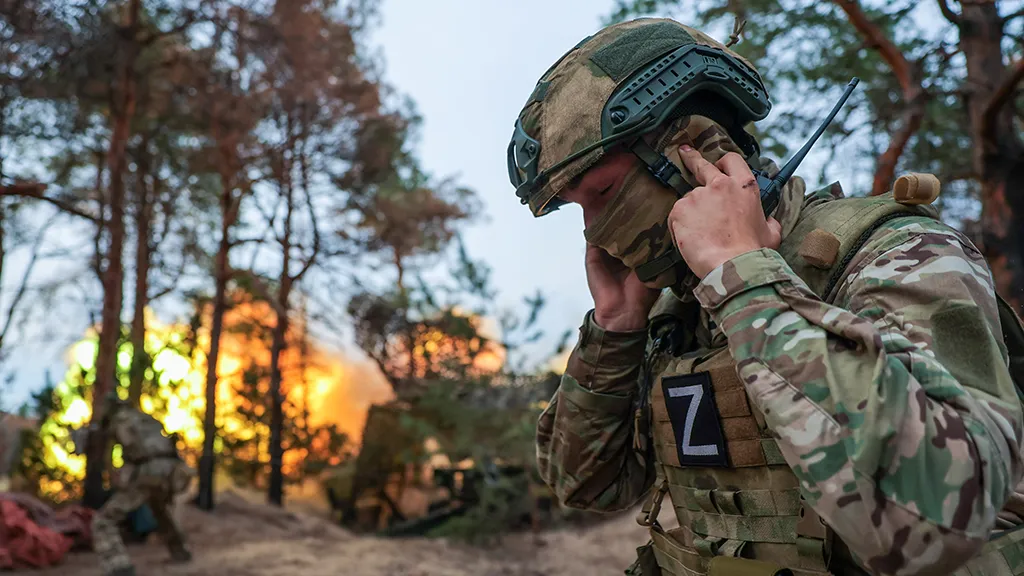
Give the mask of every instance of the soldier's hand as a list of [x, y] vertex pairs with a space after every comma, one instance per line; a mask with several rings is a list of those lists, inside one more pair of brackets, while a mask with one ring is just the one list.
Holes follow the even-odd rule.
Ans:
[[669, 216], [669, 222], [677, 247], [690, 268], [700, 279], [725, 262], [744, 253], [763, 248], [777, 249], [781, 242], [781, 225], [773, 218], [765, 218], [761, 204], [759, 191], [755, 178], [746, 162], [738, 153], [728, 153], [714, 165], [688, 146], [680, 148], [680, 156], [684, 164], [695, 176], [700, 185], [676, 202]]
[[617, 259], [609, 255], [604, 249], [588, 244], [586, 254], [586, 268], [588, 284], [595, 303], [595, 321], [603, 329], [615, 332], [625, 332], [643, 329], [647, 323], [647, 316], [660, 293], [659, 290], [648, 288], [639, 280], [634, 272]]

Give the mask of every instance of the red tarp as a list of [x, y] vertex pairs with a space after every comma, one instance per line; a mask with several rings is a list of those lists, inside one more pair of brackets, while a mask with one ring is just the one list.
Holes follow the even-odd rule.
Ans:
[[90, 526], [92, 510], [76, 506], [70, 506], [55, 512], [39, 500], [23, 494], [5, 493], [0, 495], [0, 568], [44, 567], [56, 565], [63, 561], [65, 555], [74, 545], [88, 545], [91, 540]]

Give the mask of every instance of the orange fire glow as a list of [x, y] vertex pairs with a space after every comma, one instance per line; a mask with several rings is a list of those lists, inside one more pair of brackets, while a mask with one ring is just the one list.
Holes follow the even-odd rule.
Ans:
[[[305, 327], [299, 322], [290, 322], [287, 338], [288, 346], [281, 356], [282, 390], [290, 404], [309, 410], [309, 426], [335, 425], [348, 436], [354, 447], [359, 445], [369, 406], [393, 399], [392, 388], [372, 361], [327, 349], [304, 335]], [[196, 337], [196, 349], [191, 360], [177, 351], [188, 333], [188, 325], [165, 324], [148, 314], [146, 346], [153, 359], [153, 376], [160, 384], [156, 392], [160, 399], [143, 396], [140, 403], [144, 411], [152, 413], [159, 399], [165, 413], [161, 418], [167, 433], [178, 433], [189, 450], [198, 455], [203, 441], [202, 422], [205, 409], [206, 352], [209, 348], [209, 322], [205, 322]], [[270, 330], [274, 317], [273, 309], [264, 302], [243, 302], [232, 308], [225, 316], [218, 364], [217, 423], [223, 434], [242, 439], [254, 437], [259, 431], [247, 429], [248, 423], [238, 416], [237, 407], [243, 401], [237, 392], [248, 366], [259, 366], [269, 371], [270, 357]], [[65, 399], [63, 408], [47, 424], [54, 438], [43, 455], [78, 478], [84, 474], [84, 458], [66, 451], [67, 430], [88, 424], [92, 410], [86, 399], [72, 396], [74, 375], [93, 370], [96, 351], [96, 334], [91, 330], [83, 340], [74, 345], [69, 352], [69, 378], [57, 386], [57, 395]], [[493, 342], [476, 354], [471, 372], [492, 373], [500, 369], [505, 359], [505, 351]], [[451, 352], [455, 345], [442, 333], [430, 334], [415, 352], [421, 357], [424, 351], [435, 357]], [[283, 465], [287, 472], [304, 459], [305, 454], [297, 449], [286, 453]], [[131, 362], [131, 345], [126, 343], [117, 356], [119, 366], [125, 374]], [[482, 318], [477, 326], [485, 336], [496, 340], [498, 330], [495, 323]], [[246, 326], [260, 326], [255, 330], [240, 330]], [[258, 454], [260, 460], [267, 461], [267, 454]], [[260, 388], [263, 392], [267, 385], [264, 378]], [[120, 460], [115, 450], [115, 465]]]
[[[302, 344], [304, 326], [292, 321], [289, 327], [288, 346], [281, 356], [282, 391], [287, 393], [287, 400], [298, 406], [308, 407], [311, 426], [335, 424], [355, 442], [359, 442], [369, 405], [392, 399], [393, 392], [385, 379], [370, 361], [327, 350], [313, 341]], [[271, 354], [269, 344], [259, 339], [227, 329], [222, 336], [218, 372], [218, 406], [227, 408], [235, 405], [235, 389], [241, 385], [242, 373], [246, 365], [254, 364], [269, 367]], [[239, 326], [275, 317], [270, 306], [262, 302], [241, 303], [225, 315], [225, 326]], [[239, 423], [228, 418], [222, 422], [226, 432], [235, 433]], [[200, 334], [200, 349], [208, 350], [209, 334]], [[198, 366], [205, 375], [206, 369], [205, 355]]]

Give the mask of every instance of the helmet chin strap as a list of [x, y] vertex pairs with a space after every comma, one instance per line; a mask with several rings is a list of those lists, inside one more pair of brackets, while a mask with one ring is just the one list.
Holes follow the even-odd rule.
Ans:
[[[650, 173], [659, 183], [671, 189], [681, 198], [693, 189], [683, 178], [680, 169], [663, 154], [655, 150], [642, 138], [638, 138], [627, 147], [647, 166]], [[635, 272], [639, 280], [646, 283], [652, 281], [660, 275], [674, 267], [679, 267], [679, 278], [683, 278], [690, 271], [675, 245], [670, 250], [659, 256], [653, 258], [636, 268]], [[756, 161], [757, 154], [747, 157], [747, 162]], [[756, 169], [755, 165], [750, 168]]]

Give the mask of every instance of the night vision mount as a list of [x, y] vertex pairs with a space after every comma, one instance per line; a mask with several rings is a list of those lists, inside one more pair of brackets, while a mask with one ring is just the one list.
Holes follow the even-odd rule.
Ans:
[[728, 101], [738, 111], [740, 125], [764, 119], [772, 107], [763, 84], [743, 64], [720, 49], [694, 44], [675, 50], [635, 76], [609, 98], [602, 115], [602, 133], [604, 137], [624, 134], [639, 126], [661, 126], [674, 114], [682, 103], [698, 92], [712, 92]]

